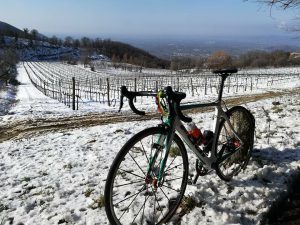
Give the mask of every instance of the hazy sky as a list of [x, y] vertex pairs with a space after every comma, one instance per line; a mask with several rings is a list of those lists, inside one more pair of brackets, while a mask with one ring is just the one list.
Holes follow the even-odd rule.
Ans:
[[252, 0], [246, 2], [242, 0], [1, 0], [0, 16], [0, 20], [11, 24], [21, 29], [25, 28], [36, 29], [40, 32], [49, 35], [61, 35], [86, 36], [107, 38], [130, 37], [162, 37], [183, 36], [187, 37], [210, 36], [222, 35], [223, 36], [234, 36], [247, 35], [251, 36], [260, 35], [272, 35], [284, 33], [281, 28], [295, 16], [295, 12], [291, 11], [282, 11], [274, 8], [270, 17], [270, 9], [266, 6], [262, 6], [256, 3]]

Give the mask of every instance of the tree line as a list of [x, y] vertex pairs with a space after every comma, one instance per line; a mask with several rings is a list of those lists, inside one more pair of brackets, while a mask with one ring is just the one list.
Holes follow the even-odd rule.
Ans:
[[11, 48], [8, 48], [1, 51], [0, 52], [0, 85], [2, 80], [3, 81], [7, 84], [8, 82], [15, 85], [19, 82], [15, 80], [16, 72], [16, 64], [18, 63], [19, 59], [15, 49]]
[[286, 51], [278, 50], [269, 52], [260, 50], [256, 50], [254, 51], [250, 51], [246, 53], [242, 54], [238, 56], [233, 56], [223, 51], [217, 51], [206, 57], [197, 56], [193, 57], [175, 57], [171, 60], [170, 69], [175, 71], [182, 70], [187, 70], [194, 69], [198, 70], [207, 69], [218, 69], [235, 67], [238, 68], [260, 68], [273, 67], [277, 67], [300, 66], [300, 54], [287, 52]]
[[81, 53], [81, 60], [86, 64], [89, 60], [89, 56], [93, 54], [102, 54], [112, 59], [113, 62], [117, 62], [128, 63], [138, 65], [143, 67], [162, 68], [169, 68], [170, 61], [158, 58], [141, 49], [135, 47], [121, 42], [98, 38], [94, 39], [86, 37], [83, 37], [79, 39], [68, 36], [63, 39], [59, 38], [55, 35], [49, 38], [40, 34], [37, 29], [29, 30], [28, 28], [24, 28], [22, 32], [16, 32], [8, 29], [0, 31], [0, 46], [4, 46], [4, 37], [7, 36], [13, 37], [16, 43], [20, 38], [24, 38], [30, 40], [30, 47], [35, 45], [34, 41], [48, 41], [51, 45], [59, 47], [68, 47], [76, 49], [80, 49]]
[[[53, 36], [49, 38], [42, 35], [35, 29], [31, 30], [24, 28], [23, 31], [18, 33], [10, 30], [0, 30], [0, 47], [3, 40], [4, 36], [14, 36], [16, 41], [21, 37], [33, 41], [37, 40], [46, 41], [55, 46], [72, 47], [70, 48], [80, 49], [81, 55], [81, 60], [84, 64], [88, 64], [91, 60], [89, 56], [93, 54], [102, 54], [110, 58], [113, 63], [126, 63], [136, 65], [140, 67], [161, 68], [174, 70], [175, 71], [187, 69], [213, 69], [229, 67], [248, 68], [280, 67], [291, 66], [296, 66], [300, 65], [300, 57], [299, 57], [288, 52], [279, 50], [270, 52], [257, 50], [248, 52], [239, 56], [233, 56], [223, 51], [218, 51], [214, 52], [208, 57], [199, 56], [191, 57], [173, 57], [170, 61], [162, 59], [152, 55], [145, 51], [125, 43], [109, 40], [111, 39], [102, 39], [98, 38], [94, 39], [85, 37], [78, 39], [68, 36], [63, 39]], [[10, 55], [7, 61], [14, 61]], [[9, 52], [13, 51], [12, 46]]]

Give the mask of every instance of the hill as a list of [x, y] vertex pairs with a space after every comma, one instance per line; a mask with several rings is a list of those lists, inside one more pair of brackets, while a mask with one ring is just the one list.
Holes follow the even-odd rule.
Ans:
[[57, 60], [61, 59], [76, 60], [83, 58], [93, 59], [93, 55], [103, 55], [108, 57], [114, 62], [120, 62], [134, 64], [139, 66], [157, 68], [169, 68], [170, 62], [153, 55], [141, 49], [128, 44], [116, 41], [112, 41], [109, 39], [92, 39], [85, 37], [81, 39], [74, 39], [71, 37], [67, 37], [63, 40], [54, 36], [49, 38], [41, 34], [36, 30], [29, 31], [28, 29], [21, 30], [7, 23], [0, 21], [0, 48], [12, 48], [16, 50], [21, 61], [22, 60]]
[[128, 44], [116, 41], [106, 40], [101, 40], [97, 39], [99, 40], [92, 41], [90, 45], [87, 48], [97, 52], [98, 54], [102, 54], [107, 56], [111, 58], [112, 62], [121, 62], [133, 64], [145, 67], [160, 68], [169, 68], [170, 62], [166, 60], [159, 58], [141, 49]]
[[24, 33], [23, 31], [7, 23], [0, 21], [0, 32], [2, 35], [13, 36], [16, 34], [21, 35], [25, 34]]

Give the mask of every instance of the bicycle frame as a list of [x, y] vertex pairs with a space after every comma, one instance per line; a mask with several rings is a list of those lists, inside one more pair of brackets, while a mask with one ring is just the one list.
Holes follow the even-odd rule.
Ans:
[[[204, 154], [202, 150], [192, 142], [185, 127], [177, 115], [170, 115], [164, 123], [163, 121], [163, 126], [167, 126], [167, 135], [164, 135], [164, 137], [160, 136], [157, 144], [160, 146], [165, 146], [166, 150], [164, 157], [161, 163], [158, 178], [158, 182], [161, 182], [171, 146], [171, 145], [175, 132], [178, 132], [183, 141], [185, 142], [191, 151], [193, 151], [206, 169], [210, 170], [215, 168], [217, 164], [222, 162], [239, 150], [239, 148], [225, 155], [220, 159], [217, 156], [217, 136], [218, 135], [214, 135], [212, 149], [209, 155]], [[242, 141], [237, 134], [232, 125], [227, 115], [223, 110], [220, 101], [217, 102], [202, 104], [185, 105], [181, 106], [182, 111], [183, 110], [195, 108], [201, 108], [215, 106], [214, 130], [214, 134], [218, 134], [217, 133], [220, 127], [220, 124], [223, 119], [228, 123], [229, 127], [236, 138], [240, 141], [241, 145], [243, 145]], [[160, 149], [158, 149], [151, 160], [149, 165], [147, 174], [150, 174], [154, 165]]]
[[[222, 162], [233, 154], [237, 152], [240, 148], [226, 154], [220, 158], [217, 157], [217, 141], [218, 136], [217, 133], [220, 128], [221, 121], [225, 120], [234, 135], [239, 141], [242, 147], [243, 143], [237, 134], [226, 113], [222, 108], [222, 99], [223, 85], [226, 77], [222, 77], [221, 86], [218, 97], [217, 101], [211, 103], [197, 104], [181, 105], [180, 109], [185, 110], [197, 108], [215, 107], [214, 124], [214, 133], [212, 149], [209, 155], [205, 154], [201, 149], [192, 142], [185, 127], [175, 112], [176, 104], [175, 102], [169, 103], [170, 112], [167, 119], [161, 124], [167, 128], [167, 135], [163, 135], [166, 137], [159, 137], [158, 146], [165, 146], [166, 150], [164, 157], [161, 163], [158, 178], [158, 182], [161, 182], [168, 157], [172, 142], [175, 132], [178, 132], [182, 139], [187, 145], [197, 156], [197, 157], [201, 162], [204, 167], [209, 170], [216, 168], [217, 164]], [[151, 160], [148, 167], [147, 176], [151, 173], [160, 149], [157, 149], [154, 156]]]

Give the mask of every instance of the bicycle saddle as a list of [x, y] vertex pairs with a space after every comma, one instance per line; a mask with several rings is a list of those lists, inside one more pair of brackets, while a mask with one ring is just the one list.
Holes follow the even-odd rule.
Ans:
[[221, 74], [219, 75], [227, 74], [231, 74], [236, 73], [239, 71], [235, 68], [230, 68], [232, 69], [226, 69], [214, 70], [213, 73], [216, 74]]

